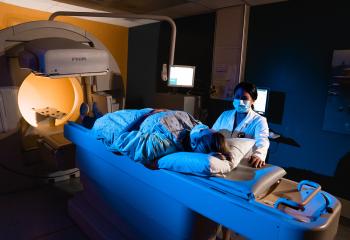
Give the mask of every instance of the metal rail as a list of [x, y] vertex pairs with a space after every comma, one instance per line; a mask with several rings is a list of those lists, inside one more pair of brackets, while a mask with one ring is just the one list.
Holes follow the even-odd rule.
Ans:
[[141, 19], [148, 19], [161, 21], [165, 21], [169, 23], [171, 27], [171, 40], [169, 56], [169, 65], [173, 65], [174, 61], [175, 46], [176, 38], [176, 26], [174, 21], [169, 17], [165, 16], [153, 15], [131, 14], [110, 13], [94, 12], [84, 12], [64, 11], [59, 11], [52, 13], [50, 17], [49, 18], [50, 21], [53, 21], [56, 17], [61, 16], [79, 16], [98, 17], [119, 18]]
[[304, 210], [304, 206], [306, 206], [316, 195], [321, 190], [321, 186], [318, 184], [314, 182], [306, 180], [303, 180], [298, 184], [297, 189], [299, 192], [301, 191], [303, 186], [306, 185], [310, 186], [314, 188], [312, 192], [308, 195], [306, 199], [301, 202], [298, 202], [294, 201], [284, 198], [280, 198], [275, 202], [274, 207], [277, 208], [280, 204], [285, 205], [297, 210]]

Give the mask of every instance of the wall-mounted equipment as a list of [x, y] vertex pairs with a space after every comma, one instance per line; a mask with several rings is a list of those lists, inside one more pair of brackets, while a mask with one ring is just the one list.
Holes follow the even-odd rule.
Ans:
[[246, 47], [248, 32], [249, 18], [250, 6], [247, 4], [243, 4], [235, 6], [223, 8], [216, 11], [216, 24], [215, 29], [212, 74], [212, 84], [211, 98], [231, 101], [234, 94], [233, 92], [234, 88], [239, 82], [244, 81], [245, 58], [246, 52]]
[[335, 132], [343, 134], [350, 134], [350, 49], [344, 50], [333, 50], [332, 66], [332, 70], [328, 86], [327, 93], [327, 100], [325, 108], [323, 125], [323, 129], [329, 131]]

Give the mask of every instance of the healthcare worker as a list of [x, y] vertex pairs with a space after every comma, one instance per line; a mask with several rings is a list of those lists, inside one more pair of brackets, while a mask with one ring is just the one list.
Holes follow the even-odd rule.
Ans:
[[269, 130], [266, 118], [260, 115], [253, 110], [254, 103], [257, 98], [257, 90], [255, 84], [248, 82], [241, 82], [234, 88], [234, 94], [233, 105], [234, 109], [223, 112], [214, 124], [212, 128], [215, 130], [223, 132], [226, 137], [242, 137], [255, 139], [256, 141], [254, 146], [252, 155], [249, 161], [252, 166], [256, 168], [259, 168], [265, 165], [265, 160], [269, 146], [269, 142], [268, 138], [269, 134]]

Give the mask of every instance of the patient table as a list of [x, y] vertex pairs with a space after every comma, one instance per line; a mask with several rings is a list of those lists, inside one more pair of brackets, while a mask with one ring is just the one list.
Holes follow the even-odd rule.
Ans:
[[299, 183], [283, 178], [285, 171], [277, 166], [268, 165], [260, 169], [255, 169], [242, 165], [228, 174], [226, 178], [212, 177], [207, 178], [173, 172], [165, 170], [151, 170], [125, 156], [119, 155], [106, 150], [105, 146], [90, 135], [89, 130], [71, 122], [65, 125], [65, 137], [76, 144], [76, 160], [81, 173], [81, 180], [85, 191], [77, 194], [69, 202], [69, 213], [87, 235], [94, 239], [194, 239], [194, 230], [198, 216], [203, 216], [231, 229], [243, 236], [252, 239], [332, 239], [336, 235], [341, 207], [339, 201], [331, 195], [321, 190], [319, 185], [313, 182], [303, 181]]

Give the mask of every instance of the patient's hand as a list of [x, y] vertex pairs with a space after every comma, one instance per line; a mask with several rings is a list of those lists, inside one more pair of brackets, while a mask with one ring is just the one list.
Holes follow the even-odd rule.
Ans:
[[256, 168], [260, 168], [264, 166], [265, 166], [265, 161], [262, 160], [258, 157], [253, 155], [250, 159], [249, 162], [250, 163], [252, 167]]

